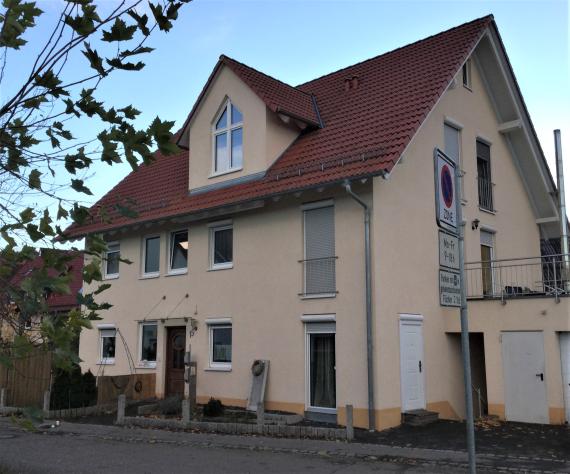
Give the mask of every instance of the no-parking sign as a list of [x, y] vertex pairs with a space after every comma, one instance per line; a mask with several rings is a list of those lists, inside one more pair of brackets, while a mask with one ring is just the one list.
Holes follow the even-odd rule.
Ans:
[[457, 230], [456, 199], [455, 178], [455, 164], [440, 149], [435, 149], [435, 178], [436, 200], [436, 218], [438, 226], [455, 234]]

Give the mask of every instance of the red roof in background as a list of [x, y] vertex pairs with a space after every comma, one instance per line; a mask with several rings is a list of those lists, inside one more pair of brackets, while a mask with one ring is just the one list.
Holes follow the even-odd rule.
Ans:
[[[193, 195], [188, 194], [188, 160], [192, 158], [187, 151], [167, 157], [157, 153], [157, 160], [128, 175], [92, 208], [93, 221], [81, 227], [73, 226], [67, 230], [68, 237], [77, 237], [130, 224], [191, 213], [344, 180], [390, 172], [418, 129], [493, 20], [493, 16], [487, 16], [390, 52], [324, 76], [294, 88], [222, 55], [216, 69], [223, 63], [229, 67], [268, 104], [270, 109], [308, 118], [315, 97], [323, 127], [304, 131], [259, 180], [238, 184]], [[132, 200], [131, 207], [139, 213], [135, 219], [120, 215], [113, 207], [128, 198]], [[187, 120], [187, 124], [215, 73], [215, 69]], [[346, 90], [345, 82], [357, 77], [358, 86]], [[100, 216], [99, 208], [103, 208], [113, 222], [105, 222]]]
[[[77, 294], [81, 291], [83, 283], [83, 270], [84, 258], [82, 252], [72, 251], [61, 251], [69, 254], [73, 259], [69, 261], [68, 266], [72, 278], [69, 285], [70, 289], [70, 294], [58, 294], [52, 293], [48, 298], [47, 302], [50, 310], [68, 310], [78, 306], [77, 301]], [[36, 269], [42, 267], [43, 260], [40, 254], [35, 259], [28, 261], [21, 265], [10, 281], [11, 285], [17, 286]], [[57, 276], [57, 270], [51, 269], [47, 271], [50, 276]]]

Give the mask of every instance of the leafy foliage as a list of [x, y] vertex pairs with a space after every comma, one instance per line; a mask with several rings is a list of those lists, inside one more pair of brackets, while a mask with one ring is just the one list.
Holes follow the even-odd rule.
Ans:
[[[155, 118], [149, 126], [141, 128], [136, 121], [141, 113], [132, 103], [108, 104], [98, 91], [102, 81], [108, 81], [118, 71], [131, 74], [145, 67], [144, 57], [154, 50], [145, 43], [157, 32], [169, 32], [183, 6], [191, 0], [165, 0], [147, 3], [149, 14], [142, 12], [143, 0], [125, 0], [113, 6], [92, 0], [63, 0], [59, 16], [48, 35], [41, 33], [46, 42], [39, 47], [29, 71], [24, 74], [20, 84], [4, 84], [11, 67], [22, 73], [18, 53], [31, 45], [28, 35], [39, 24], [43, 11], [31, 0], [4, 0], [0, 9], [0, 87], [11, 92], [4, 92], [0, 110], [0, 286], [0, 349], [11, 356], [0, 359], [0, 364], [10, 364], [10, 358], [19, 357], [34, 346], [42, 346], [54, 352], [56, 366], [65, 369], [73, 368], [77, 362], [76, 342], [79, 332], [90, 325], [100, 312], [110, 307], [100, 296], [110, 285], [101, 283], [101, 255], [107, 247], [100, 236], [92, 236], [86, 240], [87, 263], [83, 270], [83, 281], [92, 285], [93, 291], [78, 296], [80, 308], [56, 317], [50, 314], [46, 293], [69, 294], [69, 255], [53, 250], [67, 237], [63, 229], [71, 225], [81, 225], [93, 218], [109, 220], [103, 209], [94, 214], [83, 199], [93, 194], [88, 185], [88, 174], [94, 163], [102, 162], [111, 165], [127, 160], [134, 171], [143, 163], [151, 163], [155, 149], [166, 155], [178, 151], [172, 139], [173, 122]], [[15, 284], [14, 277], [24, 264], [38, 257], [34, 246], [43, 246], [41, 266]], [[127, 198], [115, 204], [114, 209], [122, 215], [133, 217], [137, 215]], [[92, 126], [93, 136], [80, 138], [73, 127], [87, 119]], [[85, 62], [79, 78], [75, 67], [72, 78], [68, 70], [70, 57]], [[24, 326], [31, 316], [43, 316], [43, 322], [30, 333]], [[3, 337], [2, 328], [10, 328], [10, 337]]]

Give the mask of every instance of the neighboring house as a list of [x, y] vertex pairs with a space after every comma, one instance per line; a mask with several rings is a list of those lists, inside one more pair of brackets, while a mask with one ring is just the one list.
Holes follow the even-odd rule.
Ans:
[[[82, 271], [84, 258], [82, 252], [62, 250], [61, 252], [68, 254], [72, 258], [67, 265], [70, 273], [72, 277], [69, 286], [70, 291], [69, 294], [61, 294], [46, 292], [45, 296], [48, 310], [50, 315], [55, 316], [68, 313], [71, 309], [79, 307], [77, 300], [77, 295], [82, 291], [83, 279]], [[14, 332], [18, 332], [30, 334], [38, 334], [39, 326], [43, 320], [44, 315], [23, 315], [15, 303], [6, 301], [7, 295], [3, 295], [3, 299], [7, 304], [11, 305], [14, 317], [9, 318], [10, 321], [1, 321], [0, 328], [0, 339], [4, 340], [8, 340], [13, 336]], [[44, 262], [41, 249], [38, 254], [34, 259], [27, 261], [17, 268], [10, 280], [10, 286], [13, 288], [18, 288], [24, 280], [32, 274], [35, 270], [41, 268], [44, 264]], [[52, 277], [57, 274], [56, 270], [52, 269], [47, 271]], [[17, 323], [17, 327], [13, 324]]]
[[[294, 87], [222, 55], [178, 136], [178, 145], [187, 150], [173, 156], [156, 155], [156, 161], [127, 176], [94, 206], [92, 222], [68, 229], [70, 239], [101, 233], [109, 244], [102, 271], [112, 285], [100, 298], [114, 305], [91, 330], [81, 332], [80, 351], [83, 369], [115, 376], [135, 371], [155, 375], [157, 397], [183, 394], [183, 354], [189, 347], [197, 366], [197, 391], [199, 402], [214, 396], [231, 405], [245, 405], [251, 382], [250, 367], [255, 359], [269, 359], [270, 365], [265, 407], [345, 421], [345, 405], [353, 404], [356, 426], [383, 429], [400, 424], [401, 413], [425, 407], [448, 419], [465, 416], [458, 309], [440, 306], [438, 231], [435, 219], [434, 148], [442, 149], [465, 171], [462, 179], [467, 261], [467, 265], [474, 392], [481, 394], [481, 411], [514, 420], [561, 423], [565, 420], [563, 371], [570, 352], [570, 300], [560, 258], [554, 258], [554, 274], [549, 274], [541, 257], [541, 239], [557, 239], [559, 232], [556, 190], [494, 22], [491, 15]], [[365, 211], [351, 191], [371, 210], [371, 366], [368, 374], [365, 260]], [[128, 202], [139, 214], [134, 218], [121, 217], [115, 205]], [[134, 262], [130, 265], [119, 263], [118, 255]], [[191, 337], [192, 319], [199, 322]]]

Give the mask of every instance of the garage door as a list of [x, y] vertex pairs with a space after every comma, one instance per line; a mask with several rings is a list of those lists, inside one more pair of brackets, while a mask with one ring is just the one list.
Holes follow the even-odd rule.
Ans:
[[561, 365], [562, 367], [562, 377], [564, 392], [564, 396], [566, 417], [566, 421], [570, 423], [570, 332], [564, 332], [560, 334]]
[[549, 423], [547, 400], [543, 332], [503, 332], [501, 337], [502, 343], [503, 371], [505, 390], [505, 415], [507, 420], [532, 423]]

